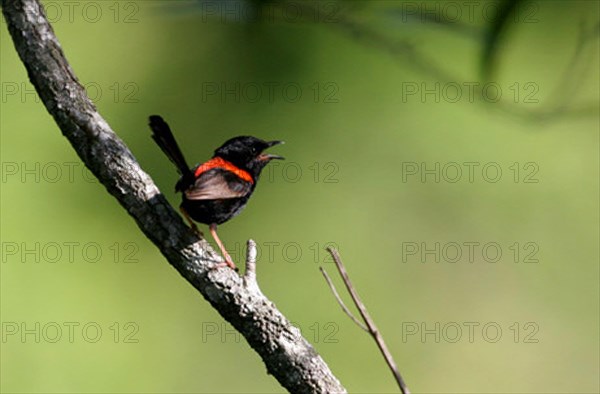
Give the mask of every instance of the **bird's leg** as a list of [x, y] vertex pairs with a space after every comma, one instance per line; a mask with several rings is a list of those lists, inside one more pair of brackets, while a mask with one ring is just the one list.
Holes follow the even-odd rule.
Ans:
[[223, 256], [225, 260], [225, 264], [236, 271], [238, 271], [238, 269], [234, 263], [231, 257], [226, 250], [223, 244], [217, 234], [217, 225], [214, 223], [209, 226], [209, 228], [210, 232], [220, 249]]
[[204, 239], [204, 235], [193, 221], [187, 212], [183, 207], [184, 206], [180, 206], [180, 211], [183, 215], [187, 221], [189, 223], [192, 230], [195, 234]]

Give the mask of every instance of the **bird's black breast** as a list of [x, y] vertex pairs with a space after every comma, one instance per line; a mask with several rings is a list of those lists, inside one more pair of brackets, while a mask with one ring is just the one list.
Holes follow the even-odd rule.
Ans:
[[207, 224], [221, 224], [238, 215], [243, 209], [247, 203], [249, 196], [234, 198], [210, 200], [189, 200], [184, 197], [181, 206], [195, 222]]

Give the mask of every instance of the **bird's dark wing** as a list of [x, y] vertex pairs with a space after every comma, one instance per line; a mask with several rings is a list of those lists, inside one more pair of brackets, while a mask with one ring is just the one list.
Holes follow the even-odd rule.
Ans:
[[252, 189], [253, 184], [240, 178], [231, 172], [220, 168], [215, 168], [204, 172], [197, 178], [193, 186], [185, 191], [185, 197], [189, 200], [204, 200], [227, 199], [245, 197]]

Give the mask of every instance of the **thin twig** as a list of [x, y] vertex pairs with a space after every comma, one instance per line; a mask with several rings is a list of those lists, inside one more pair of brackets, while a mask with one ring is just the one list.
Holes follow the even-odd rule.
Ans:
[[351, 297], [359, 311], [364, 321], [368, 328], [368, 331], [376, 342], [396, 380], [403, 394], [410, 394], [410, 392], [400, 373], [394, 360], [374, 322], [370, 316], [364, 304], [361, 300], [351, 282], [337, 250], [328, 246], [327, 250], [331, 255]]
[[354, 316], [351, 312], [347, 307], [339, 295], [335, 286], [327, 273], [323, 267], [319, 267], [319, 268], [328, 284], [338, 303], [346, 314], [362, 329], [367, 332], [369, 332], [368, 328]]

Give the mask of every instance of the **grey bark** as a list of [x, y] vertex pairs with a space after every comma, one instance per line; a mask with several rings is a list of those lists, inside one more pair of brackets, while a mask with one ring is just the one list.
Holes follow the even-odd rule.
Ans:
[[259, 289], [252, 269], [249, 275], [241, 277], [231, 269], [210, 269], [213, 264], [221, 260], [206, 241], [198, 239], [183, 222], [158, 189], [150, 177], [143, 171], [130, 151], [100, 115], [86, 94], [67, 61], [41, 6], [37, 0], [1, 0], [2, 11], [17, 51], [27, 70], [29, 78], [50, 114], [84, 163], [133, 218], [144, 234], [156, 245], [172, 266], [208, 300], [214, 308], [244, 336], [250, 345], [262, 358], [269, 372], [289, 391], [295, 393], [342, 393], [346, 391], [311, 345]]

